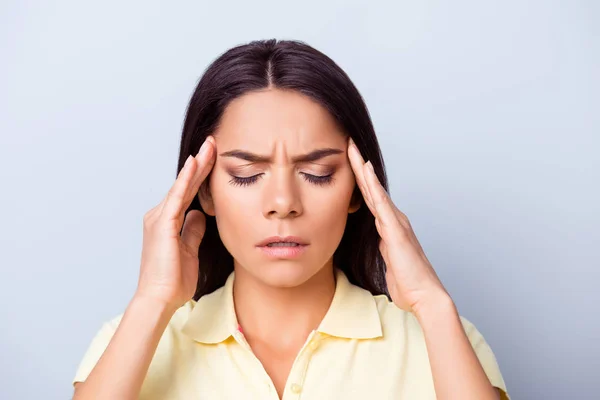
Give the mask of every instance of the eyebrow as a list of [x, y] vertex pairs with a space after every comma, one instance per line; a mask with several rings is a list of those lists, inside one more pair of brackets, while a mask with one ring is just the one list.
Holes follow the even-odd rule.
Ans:
[[[312, 162], [331, 155], [343, 153], [345, 151], [335, 148], [324, 148], [320, 149], [317, 149], [307, 154], [296, 156], [292, 158], [293, 163], [306, 162]], [[255, 154], [241, 150], [232, 150], [219, 154], [223, 157], [233, 157], [252, 162], [270, 162], [272, 161], [270, 157]]]

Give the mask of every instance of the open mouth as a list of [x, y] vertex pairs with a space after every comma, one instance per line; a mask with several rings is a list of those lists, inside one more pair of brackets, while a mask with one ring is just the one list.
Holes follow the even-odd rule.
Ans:
[[266, 246], [271, 247], [294, 247], [301, 246], [300, 244], [293, 242], [274, 242], [266, 245]]

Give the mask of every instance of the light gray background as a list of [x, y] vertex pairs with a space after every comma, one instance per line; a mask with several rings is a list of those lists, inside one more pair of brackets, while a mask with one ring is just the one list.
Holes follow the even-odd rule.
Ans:
[[513, 399], [597, 399], [600, 370], [598, 270], [600, 153], [600, 8], [595, 1], [436, 1], [358, 2], [320, 0], [299, 2], [259, 1], [217, 5], [213, 2], [144, 2], [14, 1], [1, 4], [0, 123], [1, 224], [0, 337], [0, 399], [65, 399], [71, 397], [71, 378], [91, 339], [104, 321], [124, 311], [137, 283], [141, 247], [143, 214], [160, 200], [173, 182], [185, 107], [203, 69], [225, 49], [257, 38], [301, 39], [328, 54], [346, 70], [364, 96], [374, 121], [388, 168], [393, 199], [408, 216], [424, 248], [459, 307], [460, 313], [476, 324], [494, 350]]

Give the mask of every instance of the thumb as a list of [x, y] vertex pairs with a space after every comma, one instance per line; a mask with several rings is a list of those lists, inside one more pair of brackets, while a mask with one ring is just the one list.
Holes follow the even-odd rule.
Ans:
[[206, 229], [206, 217], [200, 210], [192, 210], [186, 215], [181, 234], [183, 243], [193, 250], [196, 255], [197, 253]]

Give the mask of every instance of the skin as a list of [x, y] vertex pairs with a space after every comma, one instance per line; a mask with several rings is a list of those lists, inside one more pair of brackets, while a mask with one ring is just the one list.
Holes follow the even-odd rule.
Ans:
[[[348, 214], [357, 210], [361, 203], [351, 197], [356, 183], [374, 217], [381, 240], [380, 249], [387, 266], [386, 278], [392, 299], [398, 307], [415, 314], [423, 326], [428, 348], [436, 350], [429, 356], [438, 398], [496, 399], [497, 395], [486, 376], [462, 328], [456, 308], [427, 258], [405, 214], [397, 208], [379, 182], [369, 162], [365, 163], [352, 141], [338, 129], [332, 116], [320, 105], [298, 92], [269, 89], [242, 96], [229, 104], [214, 135], [217, 157], [209, 183], [198, 195], [206, 214], [215, 216], [222, 241], [235, 260], [234, 300], [237, 316], [249, 344], [271, 378], [280, 397], [295, 357], [311, 331], [317, 328], [329, 308], [335, 290], [332, 257], [342, 237]], [[272, 235], [297, 235], [309, 243], [306, 252], [297, 259], [275, 260], [267, 258], [256, 246], [258, 242]], [[293, 159], [321, 148], [337, 149], [338, 153], [308, 162], [298, 162]], [[250, 160], [231, 155], [239, 150], [260, 155], [264, 160]], [[318, 185], [306, 179], [307, 174], [318, 177], [332, 176]], [[246, 179], [247, 185], [234, 185], [239, 178]]]
[[[163, 200], [145, 214], [142, 256], [138, 286], [120, 324], [107, 348], [85, 382], [76, 384], [75, 399], [138, 399], [141, 386], [160, 338], [174, 312], [193, 296], [198, 278], [198, 249], [206, 227], [204, 213], [195, 210], [183, 215], [193, 198], [198, 195], [205, 213], [215, 216], [221, 237], [235, 261], [234, 301], [237, 315], [247, 341], [273, 381], [280, 398], [294, 358], [310, 332], [318, 326], [330, 305], [335, 289], [332, 256], [341, 239], [348, 214], [358, 210], [361, 200], [352, 198], [353, 186], [358, 183], [363, 198], [374, 216], [381, 240], [380, 249], [387, 265], [386, 279], [394, 305], [415, 314], [423, 328], [437, 399], [498, 399], [500, 394], [490, 384], [462, 328], [456, 308], [426, 257], [406, 216], [396, 207], [356, 148], [337, 128], [332, 117], [320, 106], [301, 94], [274, 88], [239, 97], [227, 107], [217, 132], [206, 140], [198, 154], [190, 159]], [[310, 243], [302, 256], [293, 260], [268, 260], [255, 246], [260, 240], [273, 235], [296, 235]], [[293, 162], [293, 158], [320, 148], [338, 149], [339, 153], [308, 162]], [[225, 155], [232, 150], [243, 150], [267, 156], [268, 161], [250, 162]], [[232, 176], [247, 177], [259, 174], [259, 179], [247, 186], [232, 186]], [[306, 176], [332, 176], [332, 182], [320, 185], [307, 181]]]
[[398, 307], [415, 314], [423, 330], [429, 357], [437, 399], [500, 399], [500, 389], [494, 388], [487, 377], [463, 329], [456, 307], [425, 254], [406, 215], [396, 206], [378, 180], [370, 163], [364, 161], [354, 143], [350, 139], [349, 156], [358, 184], [370, 210], [375, 217], [376, 226], [381, 239], [379, 247], [387, 267], [386, 280], [393, 302]]
[[[339, 130], [330, 114], [322, 107], [307, 97], [296, 92], [276, 89], [270, 89], [244, 95], [229, 104], [214, 135], [217, 157], [208, 185], [199, 192], [199, 198], [205, 213], [215, 216], [221, 239], [234, 259], [234, 294], [236, 313], [246, 339], [272, 379], [280, 396], [294, 359], [310, 332], [318, 327], [329, 307], [335, 291], [332, 257], [342, 238], [348, 214], [357, 211], [361, 203], [351, 197], [356, 183], [347, 153], [348, 137]], [[304, 255], [295, 259], [269, 259], [256, 245], [268, 236], [298, 236], [308, 242]], [[333, 149], [337, 152], [312, 161], [298, 161], [293, 159], [319, 149]], [[251, 161], [225, 154], [238, 149], [263, 156], [269, 160]], [[256, 180], [246, 185], [235, 185], [235, 177], [247, 178], [258, 175]]]

